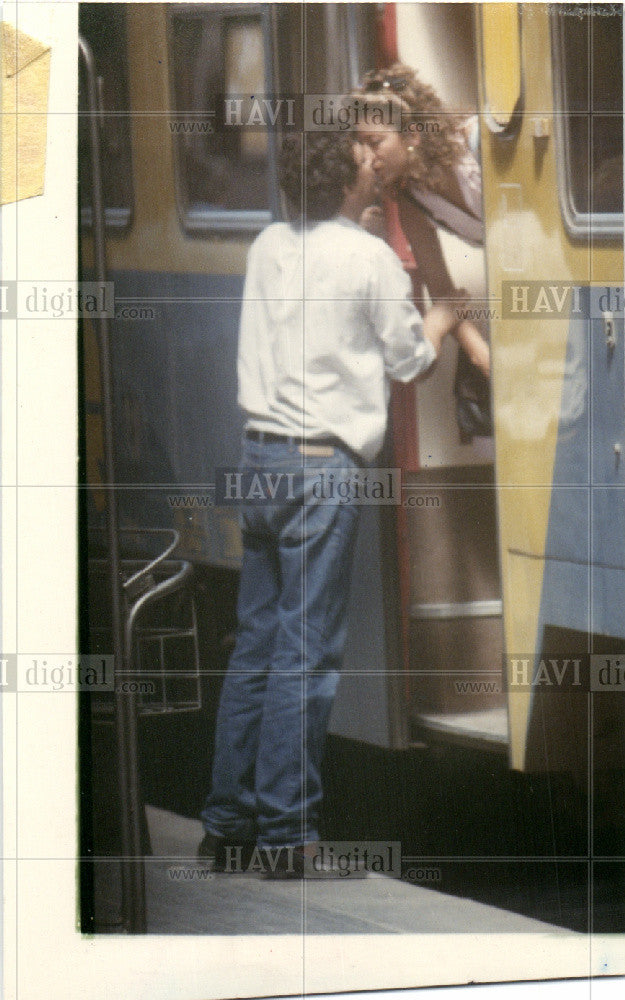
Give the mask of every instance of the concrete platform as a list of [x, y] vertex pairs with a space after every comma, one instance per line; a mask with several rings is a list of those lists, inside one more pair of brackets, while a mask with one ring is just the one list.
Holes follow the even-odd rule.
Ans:
[[[211, 873], [195, 864], [194, 853], [203, 833], [200, 823], [154, 807], [146, 808], [154, 857], [146, 859], [146, 890], [149, 933], [166, 934], [242, 935], [247, 934], [468, 933], [493, 932], [503, 933], [538, 932], [557, 929], [554, 925], [471, 900], [451, 895], [402, 880], [371, 874], [366, 878], [298, 881], [269, 880], [257, 875]], [[114, 861], [95, 863], [100, 900], [98, 923], [101, 929], [111, 929], [119, 906], [118, 865]]]

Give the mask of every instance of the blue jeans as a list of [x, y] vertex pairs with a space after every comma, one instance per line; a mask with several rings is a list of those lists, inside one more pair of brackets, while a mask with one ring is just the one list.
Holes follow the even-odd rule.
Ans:
[[320, 771], [328, 719], [337, 686], [346, 633], [349, 584], [359, 509], [351, 504], [322, 502], [310, 491], [311, 473], [304, 479], [303, 470], [322, 468], [327, 477], [334, 470], [356, 468], [355, 460], [337, 447], [331, 457], [303, 457], [295, 440], [268, 443], [244, 439], [242, 471], [292, 471], [294, 486], [288, 500], [268, 504], [244, 503], [241, 511], [244, 549], [238, 601], [238, 628], [235, 648], [223, 684], [217, 720], [212, 789], [201, 816], [207, 831], [236, 840], [256, 840], [261, 847], [288, 846], [318, 840], [318, 816], [322, 793]]

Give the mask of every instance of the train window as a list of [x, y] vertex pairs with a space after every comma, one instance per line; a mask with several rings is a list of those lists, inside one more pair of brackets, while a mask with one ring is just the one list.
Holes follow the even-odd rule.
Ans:
[[188, 231], [240, 228], [258, 230], [270, 221], [276, 204], [273, 136], [263, 123], [248, 124], [253, 114], [252, 97], [272, 90], [269, 62], [269, 13], [266, 5], [240, 4], [170, 5], [169, 19], [172, 96], [177, 128], [172, 130], [174, 138], [178, 200], [183, 224]]
[[[104, 113], [101, 118], [103, 196], [107, 229], [124, 230], [130, 223], [133, 205], [132, 171], [128, 82], [126, 68], [127, 63], [125, 19], [125, 4], [80, 3], [79, 8], [79, 31], [92, 50], [98, 79], [100, 102]], [[91, 188], [90, 149], [87, 114], [86, 89], [82, 80], [79, 95], [79, 143], [81, 223], [88, 227], [91, 223]]]
[[308, 93], [345, 93], [358, 85], [366, 71], [375, 64], [375, 25], [378, 5], [364, 3], [326, 3], [306, 2], [305, 4], [281, 3], [273, 5], [275, 20], [281, 88], [297, 94], [304, 90]]
[[617, 4], [599, 5], [594, 11], [592, 4], [568, 4], [552, 6], [552, 22], [554, 49], [554, 79], [560, 198], [565, 223], [572, 236], [608, 236], [621, 234], [623, 226], [623, 46], [622, 8]]

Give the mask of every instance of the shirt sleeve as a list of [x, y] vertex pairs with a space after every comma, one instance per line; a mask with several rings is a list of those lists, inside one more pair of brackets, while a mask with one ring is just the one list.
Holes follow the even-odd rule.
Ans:
[[258, 348], [255, 335], [257, 325], [256, 321], [260, 291], [256, 261], [256, 246], [253, 242], [248, 252], [241, 307], [237, 356], [238, 385], [238, 403], [245, 410], [254, 408], [252, 397], [258, 378], [258, 367], [257, 362]]
[[412, 301], [412, 285], [399, 260], [390, 248], [381, 242], [380, 252], [375, 261], [371, 284], [372, 291], [371, 300], [372, 317], [375, 333], [383, 344], [385, 371], [391, 379], [403, 382], [408, 382], [429, 368], [436, 358], [436, 352], [431, 342], [423, 337], [423, 324], [419, 313]]

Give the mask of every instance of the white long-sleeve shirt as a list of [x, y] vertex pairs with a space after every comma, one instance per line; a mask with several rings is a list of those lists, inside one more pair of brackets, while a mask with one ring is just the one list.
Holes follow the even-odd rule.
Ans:
[[411, 299], [411, 282], [394, 252], [382, 241], [343, 216], [302, 229], [283, 223], [272, 224], [262, 232], [250, 248], [242, 309], [238, 355], [239, 403], [247, 416], [246, 429], [298, 436], [310, 442], [331, 435], [370, 462], [381, 448], [386, 426], [390, 379], [407, 382], [429, 367], [437, 354], [429, 341], [423, 338], [421, 318]]

